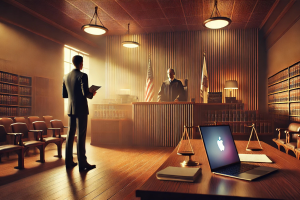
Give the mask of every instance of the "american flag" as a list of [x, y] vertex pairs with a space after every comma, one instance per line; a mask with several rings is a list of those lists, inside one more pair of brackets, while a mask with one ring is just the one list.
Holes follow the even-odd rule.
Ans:
[[154, 92], [153, 93], [154, 88], [153, 81], [153, 74], [151, 65], [150, 61], [150, 57], [149, 59], [147, 73], [146, 83], [145, 92], [145, 101], [147, 102], [151, 102], [153, 98]]

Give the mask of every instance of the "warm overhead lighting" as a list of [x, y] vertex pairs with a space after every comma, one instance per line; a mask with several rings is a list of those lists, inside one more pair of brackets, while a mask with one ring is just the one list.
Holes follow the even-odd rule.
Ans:
[[[122, 44], [124, 47], [130, 48], [134, 48], [139, 47], [139, 43], [138, 42], [130, 41], [123, 41]], [[130, 23], [128, 23], [128, 36], [129, 34], [129, 27]]]
[[204, 26], [211, 29], [219, 29], [227, 26], [231, 23], [231, 19], [226, 17], [221, 17], [220, 13], [217, 7], [217, 0], [215, 0], [214, 8], [210, 17], [210, 18], [204, 21]]
[[[81, 29], [90, 34], [95, 35], [100, 35], [105, 34], [108, 30], [103, 24], [98, 16], [97, 12], [98, 8], [96, 5], [95, 10], [95, 12], [89, 24], [83, 25], [81, 28]], [[102, 25], [103, 26], [97, 25], [97, 18], [98, 18], [100, 22]], [[91, 24], [91, 23], [94, 18], [95, 16], [95, 24]]]

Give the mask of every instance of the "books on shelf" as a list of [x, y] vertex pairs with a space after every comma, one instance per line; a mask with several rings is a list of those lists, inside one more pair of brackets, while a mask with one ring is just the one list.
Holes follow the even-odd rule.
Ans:
[[179, 181], [190, 182], [194, 182], [201, 173], [201, 168], [180, 167], [175, 167], [169, 166], [164, 169], [157, 172], [156, 175], [157, 179], [161, 180], [172, 181]]

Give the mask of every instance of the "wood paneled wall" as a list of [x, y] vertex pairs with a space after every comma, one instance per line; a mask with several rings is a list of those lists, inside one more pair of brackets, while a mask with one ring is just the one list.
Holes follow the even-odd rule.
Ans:
[[[189, 98], [195, 98], [198, 103], [200, 100], [200, 88], [203, 60], [203, 53], [205, 53], [209, 79], [209, 90], [212, 92], [223, 92], [223, 103], [225, 100], [225, 95], [229, 97], [229, 92], [224, 90], [224, 85], [226, 80], [237, 80], [240, 89], [233, 91], [233, 96], [245, 103], [245, 108], [253, 110], [258, 108], [258, 99], [257, 95], [258, 85], [258, 29], [247, 29], [245, 30], [213, 30], [164, 33], [155, 33], [127, 36], [108, 36], [106, 48], [106, 98], [114, 98], [118, 94], [120, 89], [130, 89], [130, 94], [138, 97], [140, 101], [144, 101], [144, 95], [146, 80], [148, 58], [150, 57], [154, 76], [154, 102], [157, 98], [157, 94], [163, 81], [167, 79], [166, 70], [174, 67], [177, 78], [185, 78], [189, 80]], [[129, 49], [122, 46], [122, 41], [132, 39], [140, 43], [140, 47], [135, 49]]]

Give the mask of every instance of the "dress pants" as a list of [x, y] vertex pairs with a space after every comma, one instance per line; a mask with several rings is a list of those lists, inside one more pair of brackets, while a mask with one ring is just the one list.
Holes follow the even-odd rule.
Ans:
[[79, 166], [83, 166], [87, 164], [86, 151], [85, 147], [87, 126], [88, 115], [74, 116], [76, 115], [69, 115], [69, 125], [68, 134], [66, 142], [66, 148], [65, 161], [66, 165], [67, 165], [73, 162], [73, 144], [76, 130], [77, 128], [77, 154]]

